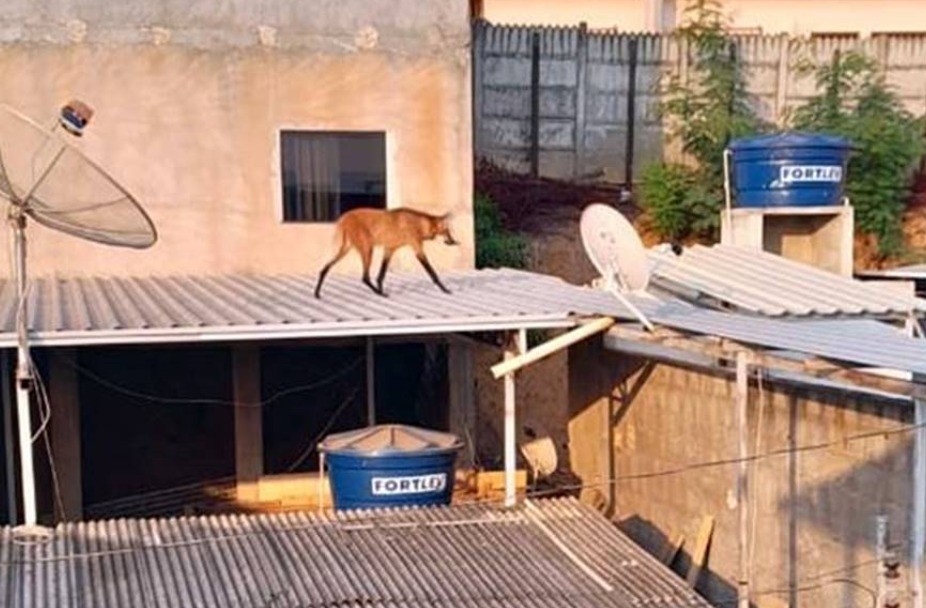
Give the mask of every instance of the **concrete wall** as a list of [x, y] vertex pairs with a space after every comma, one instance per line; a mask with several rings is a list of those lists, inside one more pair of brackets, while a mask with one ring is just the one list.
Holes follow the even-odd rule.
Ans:
[[[861, 440], [841, 442], [840, 438], [895, 428], [913, 421], [912, 406], [865, 397], [765, 384], [760, 388], [754, 383], [749, 390], [749, 447], [750, 453], [785, 452], [778, 456], [760, 459], [750, 471], [755, 523], [751, 583], [757, 605], [852, 607], [872, 606], [871, 596], [851, 583], [876, 588], [875, 517], [882, 514], [888, 516], [892, 540], [901, 556], [904, 590], [909, 572], [909, 519], [912, 508], [912, 438], [908, 433], [873, 435]], [[611, 409], [613, 426], [593, 425], [569, 440], [584, 456], [572, 459], [578, 475], [589, 484], [608, 477], [599, 438], [612, 438], [615, 515], [624, 529], [652, 552], [660, 551], [666, 541], [684, 535], [686, 543], [676, 567], [685, 568], [703, 516], [713, 516], [716, 520], [708, 561], [699, 589], [714, 603], [734, 599], [738, 566], [736, 480], [735, 464], [685, 469], [693, 464], [737, 458], [737, 441], [732, 379], [607, 353], [595, 342], [570, 350], [570, 408], [573, 413]], [[824, 448], [796, 452], [793, 448], [833, 442]]]
[[[725, 0], [724, 6], [733, 27], [758, 31], [762, 33], [805, 35], [817, 32], [846, 32], [864, 35], [881, 32], [923, 31], [926, 20], [926, 4], [917, 0], [772, 0]], [[486, 19], [496, 24], [539, 24], [563, 26], [574, 26], [584, 21], [594, 29], [614, 29], [625, 32], [646, 31], [668, 31], [684, 20], [683, 11], [688, 2], [679, 0], [483, 0], [483, 14]]]
[[[34, 273], [132, 275], [235, 272], [314, 273], [331, 254], [334, 228], [329, 224], [282, 224], [277, 133], [280, 128], [386, 131], [387, 146], [388, 205], [455, 212], [453, 227], [463, 247], [430, 246], [437, 267], [473, 266], [471, 109], [468, 5], [464, 0], [323, 0], [262, 3], [246, 0], [177, 2], [170, 0], [150, 1], [36, 3], [28, 0], [9, 0], [0, 5], [0, 71], [5, 81], [0, 100], [44, 122], [72, 95], [87, 100], [98, 112], [78, 146], [107, 169], [144, 203], [158, 227], [161, 240], [152, 250], [118, 251], [56, 234], [38, 226], [31, 233], [31, 268]], [[414, 257], [406, 252], [396, 258], [396, 269], [416, 267]]]
[[[663, 158], [680, 160], [677, 143], [669, 141], [667, 125], [659, 118], [660, 82], [673, 73], [684, 80], [689, 77], [690, 53], [685, 44], [672, 36], [590, 33], [578, 28], [536, 28], [482, 25], [474, 33], [474, 93], [477, 155], [523, 173], [530, 167], [531, 121], [531, 72], [532, 40], [535, 33], [540, 43], [539, 113], [539, 173], [544, 176], [567, 178], [597, 177], [616, 182], [624, 182], [628, 127], [633, 122], [634, 179], [647, 163]], [[911, 112], [921, 116], [926, 107], [926, 37], [893, 37], [858, 40], [789, 38], [785, 36], [742, 36], [735, 39], [756, 110], [764, 119], [783, 126], [790, 111], [816, 92], [813, 79], [796, 68], [803, 61], [821, 65], [831, 61], [835, 51], [857, 50], [881, 62], [888, 81]], [[633, 114], [630, 119], [630, 70], [632, 44], [637, 46]]]

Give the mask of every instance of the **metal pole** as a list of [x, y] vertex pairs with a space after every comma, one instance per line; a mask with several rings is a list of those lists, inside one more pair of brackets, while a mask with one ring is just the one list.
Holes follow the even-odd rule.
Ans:
[[367, 415], [368, 425], [372, 426], [376, 424], [375, 399], [375, 364], [374, 341], [373, 337], [367, 337], [366, 342], [366, 354], [365, 358], [366, 366], [366, 379]]
[[32, 439], [32, 430], [30, 404], [30, 393], [32, 378], [28, 343], [27, 326], [28, 317], [26, 299], [26, 281], [25, 260], [26, 254], [25, 217], [18, 208], [13, 214], [11, 221], [13, 230], [17, 293], [17, 340], [16, 396], [21, 470], [21, 477], [23, 508], [23, 523], [27, 526], [34, 526], [37, 521]]
[[16, 494], [13, 427], [12, 407], [13, 409], [9, 372], [9, 352], [3, 349], [0, 353], [0, 396], [2, 398], [5, 453], [5, 467], [6, 483], [8, 495], [7, 499], [8, 509], [7, 513], [9, 523], [15, 523], [18, 519], [18, 507]]
[[539, 176], [539, 149], [540, 131], [539, 122], [540, 106], [539, 102], [540, 92], [540, 35], [535, 31], [532, 35], [530, 98], [531, 107], [530, 124], [530, 166], [531, 176], [535, 178]]
[[913, 491], [914, 497], [912, 529], [911, 566], [910, 580], [913, 603], [913, 608], [924, 608], [922, 577], [923, 573], [924, 545], [926, 541], [926, 425], [926, 400], [915, 399], [915, 410], [914, 469]]
[[747, 354], [741, 350], [736, 356], [736, 416], [738, 440], [738, 466], [736, 491], [739, 520], [739, 557], [738, 608], [749, 608], [748, 536], [749, 522], [747, 483], [748, 465], [747, 461], [748, 453], [747, 434], [748, 430], [747, 415], [748, 391], [748, 369]]

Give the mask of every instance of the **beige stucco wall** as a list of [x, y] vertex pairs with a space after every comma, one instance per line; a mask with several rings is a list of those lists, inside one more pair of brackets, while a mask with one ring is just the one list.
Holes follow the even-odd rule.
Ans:
[[[778, 453], [750, 464], [750, 533], [755, 540], [750, 579], [756, 606], [820, 606], [852, 608], [872, 605], [870, 596], [857, 587], [875, 588], [877, 568], [875, 559], [876, 517], [885, 514], [901, 563], [900, 591], [904, 592], [910, 582], [910, 514], [912, 510], [912, 436], [908, 433], [878, 434], [912, 423], [912, 405], [806, 387], [788, 387], [768, 381], [750, 386], [748, 445], [750, 453]], [[570, 349], [570, 410], [573, 420], [584, 420], [580, 433], [570, 432], [572, 466], [584, 483], [596, 485], [610, 476], [619, 481], [599, 486], [605, 495], [613, 488], [614, 517], [633, 538], [656, 554], [670, 541], [684, 535], [685, 543], [674, 567], [685, 573], [703, 517], [714, 517], [715, 525], [705, 572], [701, 576], [699, 590], [715, 603], [734, 601], [739, 562], [736, 465], [691, 466], [737, 458], [738, 451], [732, 378], [663, 364], [648, 365], [644, 360], [603, 351], [595, 339]], [[611, 442], [613, 462], [609, 464], [601, 447], [603, 437]], [[612, 428], [602, 423], [611, 409]], [[841, 439], [865, 434], [865, 438], [849, 441]]]
[[[926, 30], [926, 3], [919, 0], [725, 0], [724, 9], [731, 19], [731, 26], [738, 28], [761, 28], [762, 33], [804, 35], [816, 32], [857, 32], [863, 36], [876, 32], [905, 32]], [[683, 20], [682, 12], [687, 3], [682, 0], [484, 0], [484, 17], [493, 23], [516, 24], [577, 25], [584, 20], [592, 28], [614, 28], [627, 32], [649, 30], [668, 29]]]
[[[97, 109], [93, 122], [78, 146], [105, 167], [143, 202], [159, 229], [160, 240], [151, 250], [118, 250], [76, 240], [37, 226], [30, 232], [30, 263], [33, 274], [150, 275], [235, 272], [314, 273], [333, 252], [333, 227], [329, 224], [283, 224], [279, 190], [278, 129], [385, 130], [387, 145], [387, 192], [390, 206], [406, 205], [436, 212], [454, 211], [453, 229], [463, 246], [428, 245], [437, 268], [473, 266], [469, 27], [466, 0], [421, 3], [350, 0], [312, 3], [312, 10], [297, 0], [275, 3], [272, 9], [237, 0], [219, 6], [199, 1], [188, 6], [130, 0], [115, 9], [93, 3], [48, 9], [55, 14], [41, 15], [24, 0], [14, 0], [0, 9], [0, 73], [5, 78], [0, 100], [44, 122], [71, 96], [83, 98]], [[395, 268], [419, 268], [407, 251], [396, 258]], [[338, 271], [354, 272], [359, 265], [353, 255]]]

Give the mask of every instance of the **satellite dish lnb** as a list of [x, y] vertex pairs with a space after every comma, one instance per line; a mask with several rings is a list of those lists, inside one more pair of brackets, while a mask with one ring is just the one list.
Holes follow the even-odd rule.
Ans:
[[605, 204], [594, 203], [583, 210], [580, 222], [580, 232], [587, 255], [604, 281], [604, 287], [619, 299], [641, 322], [650, 332], [654, 329], [651, 323], [625, 295], [629, 293], [644, 293], [649, 283], [650, 275], [647, 254], [639, 235], [630, 222], [615, 209]]
[[88, 124], [94, 113], [92, 108], [84, 102], [77, 100], [73, 100], [65, 104], [61, 109], [59, 119], [59, 124], [68, 132], [78, 137], [82, 136], [84, 127]]

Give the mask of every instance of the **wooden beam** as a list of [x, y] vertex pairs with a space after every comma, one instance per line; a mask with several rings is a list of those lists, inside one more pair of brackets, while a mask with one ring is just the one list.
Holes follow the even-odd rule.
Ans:
[[658, 557], [659, 561], [668, 567], [670, 567], [678, 553], [684, 545], [685, 541], [685, 537], [682, 533], [675, 536], [674, 540], [667, 539]]
[[691, 565], [686, 577], [686, 581], [690, 587], [695, 588], [697, 584], [700, 574], [704, 566], [714, 527], [714, 518], [711, 516], [705, 516], [702, 520], [694, 548], [691, 558]]
[[51, 427], [51, 440], [53, 457], [58, 476], [64, 521], [77, 521], [82, 519], [82, 485], [80, 409], [76, 363], [76, 355], [74, 349], [56, 349], [54, 355], [50, 357], [49, 384], [49, 398], [52, 410]]
[[233, 396], [234, 402], [235, 452], [237, 490], [237, 500], [247, 502], [256, 502], [259, 498], [259, 482], [263, 472], [263, 444], [260, 369], [260, 349], [256, 345], [242, 344], [233, 346], [232, 352]]
[[614, 325], [615, 321], [612, 317], [602, 317], [584, 324], [579, 327], [552, 339], [528, 351], [522, 351], [519, 355], [510, 357], [491, 367], [492, 375], [497, 379], [514, 372], [530, 364], [540, 360], [591, 336], [604, 331]]

